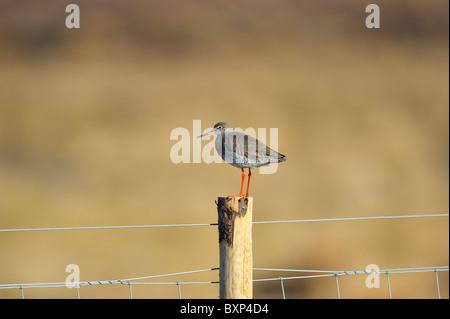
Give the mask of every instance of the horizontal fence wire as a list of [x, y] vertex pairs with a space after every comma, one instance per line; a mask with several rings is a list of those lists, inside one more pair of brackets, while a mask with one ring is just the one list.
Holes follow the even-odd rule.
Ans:
[[[177, 227], [188, 227], [211, 226], [217, 226], [217, 223], [198, 223], [196, 224], [176, 224], [154, 225], [135, 225], [113, 226], [97, 226], [75, 227], [62, 227], [30, 228], [6, 229], [0, 229], [0, 232], [21, 232], [44, 231], [56, 231], [79, 230], [89, 230], [112, 229], [127, 229], [150, 228]], [[328, 218], [320, 219], [283, 220], [277, 221], [256, 221], [252, 224], [266, 224], [289, 223], [316, 222], [344, 221], [367, 220], [393, 219], [410, 218], [440, 217], [449, 217], [449, 214], [438, 213], [440, 214], [431, 214], [409, 215], [385, 216], [361, 217]]]
[[113, 226], [101, 226], [71, 227], [37, 228], [8, 229], [0, 229], [0, 232], [22, 232], [43, 231], [56, 231], [79, 230], [88, 230], [111, 229], [128, 229], [147, 228], [151, 228], [174, 227], [189, 227], [208, 226], [219, 225], [216, 223], [206, 223], [204, 224], [178, 224], [156, 225], [135, 225]]

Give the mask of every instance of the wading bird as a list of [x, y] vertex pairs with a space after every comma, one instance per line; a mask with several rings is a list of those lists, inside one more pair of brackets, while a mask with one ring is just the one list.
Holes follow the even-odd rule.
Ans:
[[198, 136], [200, 138], [212, 134], [216, 135], [215, 148], [218, 154], [228, 163], [238, 168], [241, 168], [242, 174], [241, 188], [239, 194], [231, 197], [242, 197], [245, 178], [244, 168], [249, 168], [247, 190], [245, 197], [248, 197], [251, 178], [251, 169], [272, 163], [277, 163], [286, 161], [286, 156], [271, 149], [255, 138], [245, 133], [233, 131], [233, 129], [225, 122], [220, 122], [215, 124], [213, 129], [210, 131]]

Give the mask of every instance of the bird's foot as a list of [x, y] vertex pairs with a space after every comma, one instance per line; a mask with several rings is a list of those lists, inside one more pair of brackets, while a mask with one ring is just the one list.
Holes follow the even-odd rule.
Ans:
[[232, 198], [243, 197], [248, 197], [248, 193], [247, 195], [240, 194], [238, 195], [229, 195], [228, 197]]

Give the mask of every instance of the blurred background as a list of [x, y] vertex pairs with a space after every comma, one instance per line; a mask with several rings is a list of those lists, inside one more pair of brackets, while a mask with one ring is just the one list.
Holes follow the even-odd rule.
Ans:
[[[0, 0], [0, 229], [25, 228], [198, 223], [217, 223], [215, 198], [239, 192], [241, 173], [228, 164], [173, 164], [170, 159], [170, 131], [181, 126], [192, 132], [193, 120], [202, 120], [202, 130], [224, 120], [234, 127], [278, 128], [278, 148], [289, 160], [279, 166], [276, 175], [262, 175], [255, 169], [250, 196], [254, 197], [253, 221], [446, 213], [449, 209], [449, 87], [448, 61], [449, 3], [441, 0], [379, 0], [381, 29], [367, 29], [365, 7], [372, 1], [204, 1], [83, 1], [25, 1]], [[217, 267], [219, 262], [217, 227], [24, 232], [0, 233], [0, 283], [65, 282], [67, 264], [79, 264], [82, 281], [128, 278]], [[410, 219], [257, 225], [253, 227], [254, 267], [337, 270], [361, 270], [374, 262], [382, 269], [449, 265], [448, 217]], [[393, 298], [437, 298], [435, 273], [391, 275]], [[337, 298], [334, 278], [284, 281], [287, 298]], [[340, 277], [340, 293], [342, 298], [388, 298], [387, 283], [382, 279], [380, 289], [366, 289], [364, 276]], [[80, 288], [81, 298], [129, 298], [128, 286], [112, 285]], [[133, 286], [133, 298], [178, 298], [177, 286]], [[68, 288], [24, 289], [25, 298], [75, 298], [77, 292]], [[218, 298], [218, 284], [182, 286], [183, 298]], [[281, 298], [280, 282], [254, 283], [254, 298]], [[66, 29], [66, 6], [73, 2], [80, 6], [81, 29]], [[218, 272], [167, 278], [171, 281], [218, 281]], [[448, 272], [439, 272], [441, 297], [448, 298]], [[21, 298], [20, 290], [0, 290], [0, 298]], [[255, 278], [280, 276], [274, 273], [256, 273]]]

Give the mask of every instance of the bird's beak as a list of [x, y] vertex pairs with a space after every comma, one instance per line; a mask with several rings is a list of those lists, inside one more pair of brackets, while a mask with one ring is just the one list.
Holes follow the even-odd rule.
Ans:
[[201, 135], [196, 138], [199, 138], [210, 135], [214, 134], [214, 129]]

